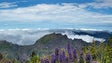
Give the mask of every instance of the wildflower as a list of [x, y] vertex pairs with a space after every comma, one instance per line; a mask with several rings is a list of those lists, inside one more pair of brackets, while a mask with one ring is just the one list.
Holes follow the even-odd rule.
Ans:
[[91, 63], [92, 61], [92, 57], [88, 52], [86, 55], [86, 63]]
[[59, 54], [59, 49], [57, 47], [55, 50], [55, 56], [58, 56]]
[[56, 61], [58, 61], [59, 53], [59, 49], [57, 47], [55, 50], [55, 57]]
[[73, 52], [73, 57], [75, 62], [78, 62], [78, 57], [77, 56], [76, 49], [74, 49]]
[[71, 54], [71, 47], [69, 43], [67, 46], [67, 50], [68, 54]]
[[51, 55], [51, 63], [56, 63], [55, 56], [56, 55]]
[[41, 59], [41, 63], [44, 63], [44, 61], [45, 60]]

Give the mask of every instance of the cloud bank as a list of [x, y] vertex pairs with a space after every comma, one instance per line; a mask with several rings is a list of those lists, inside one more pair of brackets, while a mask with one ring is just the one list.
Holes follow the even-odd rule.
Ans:
[[64, 31], [66, 32], [62, 33], [62, 35], [67, 35], [68, 38], [73, 40], [76, 39], [82, 39], [84, 41], [88, 42], [88, 43], [93, 41], [93, 40], [97, 41], [101, 41], [99, 42], [104, 41], [106, 40], [102, 38], [96, 38], [92, 36], [86, 35], [78, 35], [74, 33], [71, 31]]
[[27, 45], [34, 44], [36, 41], [37, 40], [44, 36], [45, 35], [50, 33], [51, 32], [40, 30], [33, 30], [25, 29], [19, 30], [21, 29], [17, 29], [15, 30], [11, 29], [9, 30], [0, 30], [0, 40], [6, 40], [15, 44], [23, 45]]
[[36, 30], [26, 29], [10, 29], [8, 30], [0, 30], [0, 40], [6, 40], [15, 44], [24, 45], [29, 45], [34, 44], [37, 40], [46, 35], [49, 34], [53, 33], [53, 32], [57, 33], [61, 33], [63, 35], [67, 35], [68, 38], [73, 40], [74, 39], [81, 39], [87, 42], [92, 42], [93, 40], [93, 37], [94, 39], [94, 40], [101, 41], [105, 39], [100, 38], [96, 38], [88, 35], [77, 35], [73, 34], [73, 32], [72, 31], [68, 31], [64, 30], [63, 33], [61, 30], [55, 31], [57, 30], [53, 31], [46, 29], [41, 30], [41, 29]]

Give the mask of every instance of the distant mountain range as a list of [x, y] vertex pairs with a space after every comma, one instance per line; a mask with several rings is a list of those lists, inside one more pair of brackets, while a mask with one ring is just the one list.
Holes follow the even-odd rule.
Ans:
[[[102, 41], [102, 40], [106, 41], [108, 38], [112, 37], [112, 32], [108, 31], [104, 31], [98, 30], [100, 31], [92, 30], [83, 30], [69, 29], [59, 29], [61, 30], [57, 29], [59, 30], [51, 30], [52, 32], [59, 33], [66, 35], [67, 35], [68, 38], [75, 39], [82, 39], [83, 41], [90, 42], [93, 40], [98, 41]], [[87, 40], [86, 41], [86, 39], [87, 39]]]
[[76, 31], [72, 31], [76, 34], [81, 35], [88, 35], [98, 38], [102, 38], [107, 39], [111, 37], [112, 37], [112, 32], [104, 31], [82, 31], [78, 30]]
[[68, 38], [73, 40], [74, 39], [82, 39], [84, 41], [88, 42], [92, 42], [93, 38], [95, 41], [100, 41], [108, 39], [110, 37], [112, 37], [112, 32], [107, 31], [103, 31], [89, 30], [83, 30], [69, 29], [56, 29], [52, 30], [54, 29], [50, 30], [36, 30], [24, 29], [20, 29], [18, 30], [1, 30], [0, 33], [0, 40], [7, 40], [8, 42], [12, 42], [13, 44], [24, 45], [32, 45], [33, 44], [38, 40], [44, 36], [48, 34], [55, 33], [59, 33], [63, 35], [66, 35]]
[[45, 35], [45, 36], [36, 41], [36, 43], [32, 45], [26, 45], [22, 46], [14, 44], [13, 44], [10, 42], [4, 41], [0, 41], [0, 52], [5, 55], [6, 55], [10, 58], [17, 58], [21, 60], [23, 60], [27, 58], [28, 59], [30, 54], [34, 51], [38, 53], [39, 55], [46, 54], [51, 54], [54, 49], [58, 47], [61, 48], [66, 48], [66, 46], [68, 43], [72, 44], [73, 47], [81, 48], [82, 46], [90, 44], [83, 41], [80, 39], [73, 39], [75, 40], [68, 39], [66, 35], [64, 35], [52, 33], [52, 34]]
[[[7, 55], [7, 57], [12, 58], [17, 58], [19, 60], [25, 60], [29, 58], [31, 56], [29, 56], [33, 51], [37, 52], [41, 57], [43, 53], [44, 54], [48, 55], [51, 54], [54, 49], [58, 47], [59, 48], [66, 48], [66, 46], [68, 43], [72, 44], [72, 47], [75, 48], [79, 48], [79, 49], [83, 47], [84, 45], [87, 46], [91, 43], [86, 43], [88, 42], [81, 40], [83, 39], [75, 39], [77, 38], [72, 39], [68, 38], [69, 37], [65, 34], [62, 33], [66, 33], [67, 32], [68, 33], [70, 34], [71, 33], [75, 35], [75, 34], [80, 35], [88, 35], [99, 38], [103, 38], [107, 40], [109, 37], [112, 37], [112, 33], [111, 32], [101, 31], [88, 31], [72, 30], [66, 30], [67, 31], [65, 32], [66, 31], [64, 30], [56, 30], [58, 31], [54, 30], [50, 30], [51, 33], [51, 31], [55, 33], [48, 34], [44, 36], [37, 40], [34, 44], [30, 45], [20, 45], [14, 44], [11, 42], [9, 42], [5, 40], [1, 40], [0, 43], [0, 53], [4, 54], [2, 55]], [[97, 44], [99, 43], [98, 41]]]

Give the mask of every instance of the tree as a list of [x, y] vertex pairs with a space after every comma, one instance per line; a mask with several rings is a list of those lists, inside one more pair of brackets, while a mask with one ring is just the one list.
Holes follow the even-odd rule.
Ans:
[[97, 58], [97, 52], [96, 47], [97, 47], [95, 42], [94, 39], [90, 47], [90, 51], [92, 55], [93, 60], [96, 60]]
[[33, 51], [31, 55], [31, 57], [29, 63], [40, 63], [40, 58], [41, 57], [37, 56], [36, 52]]
[[106, 59], [107, 57], [107, 62], [111, 62], [112, 60], [112, 37], [110, 38], [109, 38], [106, 45], [106, 49], [107, 51], [106, 50], [107, 54], [106, 57], [107, 55]]
[[0, 60], [4, 59], [3, 58], [3, 56], [0, 52]]
[[36, 56], [36, 52], [33, 51], [31, 54], [31, 58], [32, 57]]

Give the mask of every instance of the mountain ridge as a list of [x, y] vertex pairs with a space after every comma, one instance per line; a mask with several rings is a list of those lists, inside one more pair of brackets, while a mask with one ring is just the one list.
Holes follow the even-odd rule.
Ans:
[[66, 35], [56, 34], [57, 33], [53, 33], [51, 34], [45, 35], [45, 36], [36, 41], [36, 43], [32, 45], [21, 45], [13, 44], [9, 42], [4, 40], [5, 41], [0, 41], [0, 53], [4, 54], [8, 54], [8, 57], [11, 58], [19, 58], [20, 60], [27, 59], [28, 59], [30, 54], [34, 51], [40, 55], [45, 54], [47, 55], [48, 54], [52, 53], [53, 50], [58, 47], [61, 48], [65, 48], [68, 43], [72, 44], [74, 48], [75, 47], [76, 47], [80, 48], [85, 45], [87, 45], [89, 44], [85, 42], [80, 39], [73, 39], [75, 40], [68, 39]]

